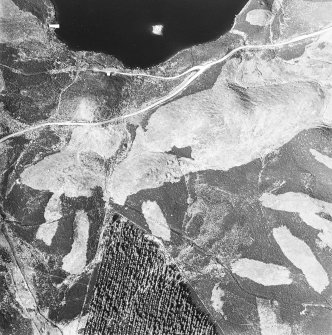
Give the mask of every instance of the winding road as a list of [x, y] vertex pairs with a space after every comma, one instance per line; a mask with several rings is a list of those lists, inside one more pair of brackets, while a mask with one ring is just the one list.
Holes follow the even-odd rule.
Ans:
[[224, 56], [217, 60], [208, 62], [204, 64], [198, 65], [191, 68], [178, 75], [165, 77], [151, 75], [143, 73], [133, 73], [119, 72], [115, 70], [105, 69], [106, 70], [94, 69], [88, 71], [111, 73], [127, 76], [142, 76], [165, 80], [175, 80], [186, 75], [189, 75], [183, 81], [182, 83], [177, 86], [168, 94], [147, 106], [132, 113], [120, 116], [103, 121], [93, 122], [74, 122], [70, 121], [54, 122], [48, 122], [39, 124], [5, 136], [0, 139], [0, 143], [28, 132], [49, 126], [99, 126], [119, 121], [136, 116], [161, 105], [175, 97], [190, 85], [198, 77], [213, 66], [224, 62], [238, 52], [245, 50], [259, 50], [279, 48], [287, 45], [318, 36], [324, 33], [332, 30], [332, 26], [329, 26], [318, 31], [299, 36], [286, 41], [271, 44], [257, 45], [244, 45], [234, 49]]

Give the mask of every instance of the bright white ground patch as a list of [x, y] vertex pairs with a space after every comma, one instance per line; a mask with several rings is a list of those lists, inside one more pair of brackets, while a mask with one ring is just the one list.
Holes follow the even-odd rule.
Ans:
[[270, 301], [265, 299], [257, 298], [256, 299], [257, 308], [260, 321], [261, 335], [291, 335], [291, 327], [287, 324], [279, 323], [276, 312], [275, 313], [276, 306], [272, 306]]
[[[87, 196], [91, 196], [91, 190], [97, 186], [102, 187], [105, 191], [105, 167], [102, 165], [105, 159], [112, 157], [117, 151], [122, 140], [125, 135], [125, 131], [118, 130], [113, 126], [105, 127], [77, 127], [73, 129], [70, 141], [64, 149], [54, 154], [47, 156], [37, 163], [26, 168], [20, 176], [22, 183], [37, 190], [48, 190], [56, 194], [65, 194], [70, 197]], [[83, 157], [88, 154], [94, 155], [95, 159], [88, 159], [88, 164], [84, 163]], [[103, 193], [106, 197], [107, 192]]]
[[44, 217], [46, 222], [52, 222], [57, 220], [61, 218], [62, 215], [61, 210], [61, 205], [60, 194], [54, 193], [48, 202], [44, 212]]
[[94, 119], [95, 110], [96, 111], [98, 107], [95, 101], [92, 100], [87, 98], [82, 98], [79, 103], [77, 108], [74, 114], [74, 120], [87, 121], [93, 121]]
[[330, 169], [332, 169], [332, 158], [321, 153], [314, 149], [310, 149], [310, 152], [314, 157], [317, 161], [323, 164]]
[[287, 227], [283, 226], [284, 227], [274, 228], [273, 231], [273, 235], [276, 241], [279, 245], [282, 251], [287, 258], [298, 268], [302, 271], [307, 281], [312, 288], [320, 294], [329, 284], [328, 276], [326, 272], [322, 266], [318, 261], [313, 253], [307, 244], [303, 241], [294, 236], [290, 232]]
[[58, 222], [56, 221], [54, 222], [44, 223], [39, 226], [36, 234], [36, 238], [43, 241], [46, 245], [50, 246], [52, 242], [54, 236], [57, 230], [58, 226]]
[[63, 258], [63, 262], [62, 269], [72, 274], [80, 274], [83, 270], [86, 264], [87, 245], [89, 234], [89, 221], [87, 215], [84, 211], [77, 211], [74, 224], [74, 241], [70, 253]]
[[238, 260], [232, 264], [232, 271], [241, 277], [247, 278], [265, 286], [284, 285], [291, 284], [292, 280], [290, 276], [290, 271], [285, 267], [278, 265], [270, 263], [266, 263], [251, 259], [242, 258]]
[[152, 33], [156, 35], [160, 35], [159, 36], [163, 35], [163, 30], [164, 26], [160, 24], [156, 25], [153, 25], [152, 28]]
[[40, 225], [36, 234], [36, 238], [43, 241], [46, 245], [50, 246], [53, 238], [57, 230], [58, 226], [58, 220], [62, 217], [61, 210], [61, 204], [60, 199], [58, 194], [53, 194], [48, 203], [45, 209], [44, 213], [45, 223]]
[[93, 152], [104, 158], [109, 158], [113, 156], [117, 151], [122, 140], [122, 133], [114, 129], [114, 127], [110, 126], [106, 128], [88, 127], [78, 127], [73, 130], [70, 142], [66, 148], [66, 151], [76, 152]]
[[332, 204], [313, 198], [308, 195], [301, 193], [288, 192], [280, 195], [275, 195], [268, 193], [263, 194], [260, 199], [263, 205], [264, 206], [276, 210], [298, 213], [302, 221], [321, 232], [317, 235], [324, 244], [332, 248], [332, 222], [319, 216], [317, 214], [322, 212], [327, 214], [332, 215]]
[[224, 289], [223, 291], [219, 286], [219, 283], [217, 283], [214, 287], [211, 294], [211, 300], [212, 306], [215, 310], [217, 312], [224, 314], [223, 309], [224, 301], [223, 299], [225, 295]]
[[260, 26], [264, 26], [268, 25], [271, 21], [272, 17], [272, 13], [268, 10], [264, 9], [256, 9], [248, 12], [246, 16], [246, 21], [250, 23], [252, 25]]
[[[113, 195], [113, 201], [123, 205], [128, 195], [137, 193], [141, 189], [158, 187], [164, 183], [177, 181], [184, 175], [191, 172], [210, 169], [217, 170], [227, 170], [235, 166], [243, 165], [276, 149], [289, 141], [302, 130], [313, 126], [321, 116], [324, 111], [324, 103], [317, 85], [312, 83], [290, 83], [270, 85], [266, 83], [249, 87], [225, 84], [225, 76], [221, 75], [212, 88], [171, 102], [159, 108], [150, 118], [145, 130], [139, 127], [136, 132], [136, 137], [130, 152], [125, 160], [116, 166], [108, 182], [109, 193]], [[181, 148], [190, 146], [192, 150], [191, 159], [183, 158], [177, 159], [166, 153], [174, 147]], [[242, 98], [245, 94], [248, 103], [244, 104]]]
[[84, 328], [87, 322], [88, 316], [88, 314], [80, 318], [77, 318], [73, 320], [68, 323], [62, 323], [58, 324], [61, 330], [63, 335], [75, 335], [79, 333], [77, 332]]
[[157, 202], [153, 201], [145, 201], [142, 205], [142, 211], [149, 228], [154, 236], [160, 237], [165, 240], [168, 241], [170, 240], [170, 230], [166, 220]]

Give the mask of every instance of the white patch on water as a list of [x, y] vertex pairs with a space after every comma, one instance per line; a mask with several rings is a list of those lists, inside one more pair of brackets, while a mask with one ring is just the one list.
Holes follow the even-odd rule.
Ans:
[[81, 210], [76, 213], [74, 225], [74, 241], [70, 253], [65, 256], [62, 261], [63, 261], [62, 269], [72, 274], [80, 274], [86, 266], [86, 261], [87, 245], [89, 234], [89, 221], [86, 213]]
[[232, 264], [232, 271], [241, 277], [245, 277], [262, 285], [267, 286], [280, 285], [284, 285], [291, 284], [292, 280], [290, 276], [290, 271], [286, 267], [270, 263], [266, 263], [251, 259], [243, 258], [238, 260]]
[[291, 327], [287, 324], [283, 324], [278, 322], [277, 315], [275, 311], [276, 307], [272, 306], [270, 301], [265, 299], [256, 298], [257, 309], [260, 321], [261, 335], [291, 335], [292, 331], [291, 332]]
[[291, 234], [287, 227], [283, 226], [284, 227], [274, 228], [273, 231], [273, 235], [275, 239], [285, 256], [298, 268], [302, 271], [307, 281], [312, 288], [320, 294], [329, 284], [328, 276], [326, 272], [322, 266], [318, 261], [308, 245], [303, 241], [296, 237]]
[[246, 21], [250, 23], [251, 25], [262, 26], [266, 26], [270, 23], [272, 18], [272, 14], [269, 10], [263, 9], [255, 9], [250, 11], [249, 11], [246, 16]]
[[142, 212], [149, 227], [149, 228], [154, 236], [160, 237], [166, 241], [170, 241], [170, 230], [166, 220], [157, 202], [153, 201], [146, 201], [142, 203]]
[[263, 194], [260, 199], [263, 206], [276, 210], [298, 213], [303, 222], [320, 231], [318, 236], [324, 244], [332, 248], [332, 222], [317, 215], [319, 213], [326, 213], [332, 216], [332, 204], [327, 202], [312, 198], [308, 195], [301, 193], [288, 192], [283, 194], [275, 195], [268, 193]]
[[153, 25], [152, 28], [152, 32], [155, 36], [156, 35], [162, 36], [163, 34], [163, 29], [165, 27], [161, 24], [156, 24], [158, 25]]
[[225, 296], [225, 292], [219, 287], [219, 283], [217, 283], [214, 287], [212, 291], [211, 298], [212, 307], [216, 310], [214, 311], [221, 313], [222, 315], [224, 314], [223, 309], [224, 302], [223, 297]]
[[332, 169], [332, 158], [328, 156], [322, 154], [316, 150], [314, 149], [310, 149], [310, 153], [314, 156], [317, 161], [323, 164], [330, 169]]

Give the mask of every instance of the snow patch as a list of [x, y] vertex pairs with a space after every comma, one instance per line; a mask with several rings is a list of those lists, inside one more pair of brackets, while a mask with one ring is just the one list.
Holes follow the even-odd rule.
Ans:
[[211, 298], [212, 307], [216, 310], [214, 311], [221, 313], [222, 315], [224, 314], [223, 310], [224, 300], [222, 299], [225, 295], [225, 292], [219, 287], [219, 283], [217, 283], [214, 287], [212, 291]]
[[260, 321], [261, 335], [292, 335], [291, 327], [287, 324], [283, 324], [278, 322], [277, 315], [275, 311], [276, 307], [272, 306], [269, 300], [258, 298], [256, 298], [257, 309]]
[[54, 193], [65, 193], [68, 197], [91, 196], [91, 189], [96, 186], [104, 186], [104, 179], [102, 175], [98, 175], [89, 170], [81, 168], [77, 159], [77, 153], [66, 151], [62, 151], [62, 152], [47, 156], [35, 165], [30, 166], [24, 170], [20, 177], [23, 184], [38, 190], [48, 190]]
[[74, 224], [74, 241], [70, 253], [63, 258], [63, 262], [62, 269], [72, 274], [80, 274], [83, 270], [85, 268], [86, 262], [87, 245], [89, 234], [89, 221], [86, 213], [81, 210], [76, 213]]
[[149, 228], [154, 236], [160, 237], [166, 241], [170, 241], [170, 230], [166, 220], [157, 202], [153, 201], [146, 201], [142, 203], [142, 211]]
[[46, 223], [41, 224], [38, 228], [38, 230], [36, 234], [36, 238], [43, 241], [46, 245], [50, 246], [53, 238], [57, 230], [58, 226], [58, 220], [62, 217], [61, 210], [61, 203], [59, 194], [53, 194], [48, 203], [46, 207], [44, 212], [44, 216]]
[[272, 18], [272, 14], [269, 10], [263, 9], [256, 9], [248, 12], [246, 16], [246, 21], [250, 23], [251, 25], [262, 26], [266, 26], [270, 23]]
[[98, 107], [95, 101], [91, 100], [87, 98], [82, 98], [79, 103], [77, 108], [74, 114], [74, 120], [83, 121], [93, 121], [94, 119], [94, 113], [97, 109]]
[[158, 25], [153, 25], [152, 28], [152, 32], [155, 36], [156, 35], [162, 36], [163, 34], [163, 29], [165, 27], [161, 24], [156, 24]]
[[270, 263], [266, 263], [251, 259], [243, 258], [238, 260], [232, 264], [232, 271], [241, 277], [245, 277], [258, 283], [265, 286], [282, 285], [292, 284], [292, 280], [290, 277], [290, 271], [285, 267], [278, 265]]
[[318, 261], [308, 245], [303, 241], [296, 237], [291, 234], [287, 227], [283, 226], [284, 227], [274, 228], [273, 231], [273, 235], [275, 239], [285, 256], [298, 268], [302, 271], [307, 281], [312, 288], [320, 294], [329, 284], [328, 276], [326, 272], [322, 266]]
[[323, 164], [330, 169], [332, 169], [332, 158], [328, 156], [322, 154], [316, 150], [314, 149], [310, 149], [310, 153], [314, 156], [317, 161]]
[[109, 158], [113, 156], [117, 151], [122, 140], [122, 133], [116, 130], [113, 126], [109, 126], [105, 128], [97, 127], [77, 127], [73, 130], [72, 134], [71, 139], [66, 149], [67, 151], [74, 152], [80, 151], [83, 152], [94, 152], [104, 158]]
[[58, 226], [58, 222], [56, 220], [55, 222], [45, 223], [41, 224], [38, 228], [38, 230], [36, 234], [36, 238], [43, 241], [46, 245], [50, 246], [52, 242], [54, 236], [57, 230]]
[[[188, 161], [188, 165], [193, 163], [188, 159], [184, 162], [178, 159], [173, 155], [167, 154], [159, 151], [151, 152], [145, 150], [141, 153], [141, 148], [136, 148], [135, 142], [133, 148], [126, 159], [116, 166], [108, 182], [108, 190], [112, 197], [114, 202], [121, 205], [124, 205], [128, 195], [136, 193], [143, 189], [152, 188], [156, 188], [160, 186], [165, 182], [178, 182], [187, 170], [185, 165]], [[140, 132], [141, 131], [137, 130], [137, 137]]]
[[312, 198], [308, 195], [301, 193], [287, 192], [287, 193], [276, 195], [266, 193], [261, 196], [260, 200], [264, 206], [276, 210], [298, 213], [303, 222], [312, 227], [320, 231], [318, 236], [324, 244], [332, 248], [332, 222], [317, 215], [319, 213], [326, 213], [332, 216], [332, 204], [327, 202]]

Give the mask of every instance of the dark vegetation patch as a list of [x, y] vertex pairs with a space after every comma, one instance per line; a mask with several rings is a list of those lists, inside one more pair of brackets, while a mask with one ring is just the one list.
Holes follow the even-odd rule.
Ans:
[[332, 325], [332, 315], [331, 310], [321, 308], [317, 307], [314, 309], [309, 307], [309, 315], [306, 315], [306, 320], [304, 321], [305, 325], [304, 330], [304, 334], [313, 335], [326, 335], [331, 333]]
[[293, 46], [288, 46], [277, 51], [276, 52], [277, 56], [287, 61], [288, 61], [299, 58], [303, 55], [305, 51], [306, 45], [307, 44], [303, 43], [301, 44], [297, 44]]
[[29, 12], [35, 16], [41, 21], [44, 23], [48, 17], [51, 4], [48, 0], [12, 0], [20, 9], [26, 12]]
[[86, 212], [89, 220], [89, 236], [87, 244], [87, 263], [93, 260], [96, 254], [101, 231], [105, 213], [105, 202], [103, 199], [103, 193], [100, 187], [97, 187], [92, 190], [92, 195], [89, 197], [82, 196], [78, 197], [67, 197], [64, 193], [61, 197], [62, 218], [59, 221], [58, 228], [53, 239], [54, 243], [52, 243], [50, 247], [44, 246], [44, 248], [51, 252], [63, 255], [65, 255], [69, 253], [72, 247], [73, 239], [73, 233], [75, 216], [77, 211], [82, 210]]
[[49, 247], [45, 245], [41, 246], [40, 245], [40, 249], [44, 249], [51, 253], [59, 255], [64, 256], [70, 252], [71, 250], [74, 239], [74, 227], [75, 213], [75, 209], [67, 205], [62, 203], [62, 216], [58, 222], [58, 226], [51, 243]]
[[116, 76], [108, 77], [106, 76], [88, 72], [80, 74], [79, 78], [65, 93], [64, 97], [68, 99], [76, 99], [80, 97], [89, 97], [97, 102], [98, 106], [98, 110], [96, 114], [98, 115], [99, 119], [108, 119], [119, 114], [121, 105], [129, 100], [127, 99], [132, 99], [132, 94], [136, 90], [126, 90], [125, 86], [130, 84], [132, 79], [121, 76]]
[[169, 150], [167, 153], [172, 154], [178, 157], [178, 158], [182, 157], [187, 158], [192, 158], [191, 156], [192, 152], [192, 148], [190, 146], [179, 148], [175, 146], [173, 146], [170, 152]]
[[0, 247], [0, 258], [3, 262], [8, 263], [12, 262], [11, 261], [11, 258], [7, 251], [4, 248]]
[[20, 308], [17, 302], [13, 300], [13, 295], [9, 291], [6, 281], [5, 277], [0, 274], [0, 335], [30, 335], [34, 334], [34, 332], [31, 324], [31, 320], [25, 319], [20, 313]]
[[88, 217], [90, 225], [89, 226], [89, 237], [87, 247], [87, 263], [91, 262], [95, 256], [97, 251], [100, 236], [104, 218], [105, 214], [105, 203], [103, 199], [103, 194], [102, 189], [98, 187], [93, 190], [93, 194], [89, 199], [89, 204], [86, 210]]
[[24, 241], [28, 243], [33, 243], [35, 240], [36, 233], [38, 229], [39, 225], [26, 226], [19, 223], [15, 223], [11, 222], [7, 225], [7, 229], [9, 230], [19, 238]]
[[[1, 44], [0, 42], [0, 54], [1, 64], [8, 66], [12, 66], [17, 58], [18, 57], [18, 53], [17, 49], [14, 48], [6, 45], [7, 44]], [[3, 68], [1, 65], [0, 68], [1, 72], [3, 69]]]
[[34, 225], [38, 225], [45, 222], [44, 215], [44, 210], [48, 202], [51, 197], [52, 193], [47, 191], [41, 191], [35, 190], [23, 184], [15, 184], [12, 188], [6, 199], [4, 201], [4, 210], [12, 215], [22, 226], [27, 225], [29, 226]]
[[0, 184], [0, 188], [1, 200], [3, 201], [6, 197], [7, 190], [11, 188], [12, 185], [18, 177], [15, 171], [15, 164], [20, 156], [26, 145], [26, 144], [30, 142], [23, 137], [16, 137], [8, 141], [10, 145], [6, 151], [6, 154], [2, 155], [3, 160], [0, 160], [2, 173], [0, 179], [1, 183]]
[[130, 335], [151, 333], [155, 334], [215, 334], [214, 327], [209, 318], [203, 311], [198, 309], [192, 301], [189, 291], [176, 266], [167, 263], [158, 246], [146, 238], [144, 233], [130, 223], [118, 219], [111, 224], [109, 228], [108, 242], [95, 286], [93, 299], [90, 304], [90, 314], [85, 331], [86, 335], [90, 334], [103, 333]]
[[35, 267], [34, 288], [37, 294], [37, 298], [39, 303], [38, 305], [41, 310], [54, 307], [55, 306], [61, 306], [61, 301], [59, 295], [59, 289], [53, 284], [56, 282], [61, 283], [61, 280], [53, 280], [59, 278], [52, 275], [53, 271], [47, 267], [43, 263], [39, 263]]
[[46, 128], [40, 131], [38, 138], [34, 140], [29, 142], [29, 145], [25, 149], [16, 165], [16, 175], [20, 175], [23, 171], [25, 167], [30, 165], [35, 164], [43, 159], [47, 156], [53, 154], [57, 152], [57, 147], [61, 142], [60, 138], [52, 129]]
[[56, 322], [66, 321], [71, 320], [80, 315], [85, 300], [88, 284], [89, 286], [90, 275], [84, 274], [70, 287], [64, 287], [62, 291], [59, 296], [59, 300], [64, 302], [63, 304], [52, 307], [50, 307], [49, 316], [50, 319]]
[[5, 83], [5, 89], [0, 96], [0, 102], [4, 103], [5, 108], [12, 117], [17, 120], [24, 123], [31, 124], [46, 119], [50, 116], [53, 109], [57, 106], [58, 98], [64, 83], [68, 84], [70, 78], [68, 74], [64, 73], [58, 74], [54, 76], [46, 73], [41, 73], [37, 75], [27, 76], [14, 72], [7, 68], [3, 68], [3, 75]]

